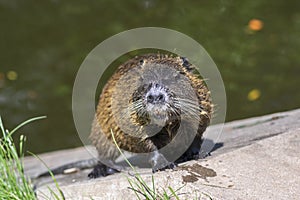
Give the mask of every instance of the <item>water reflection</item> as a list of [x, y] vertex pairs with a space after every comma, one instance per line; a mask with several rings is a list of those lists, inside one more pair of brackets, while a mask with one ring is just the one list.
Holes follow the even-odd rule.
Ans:
[[84, 58], [96, 45], [110, 36], [124, 30], [144, 26], [159, 26], [178, 30], [192, 37], [202, 44], [210, 54], [218, 66], [224, 79], [228, 97], [228, 108], [227, 121], [231, 120], [269, 113], [299, 107], [300, 97], [299, 89], [300, 59], [299, 55], [300, 49], [300, 2], [291, 0], [284, 1], [274, 0], [271, 4], [268, 0], [258, 1], [234, 1], [230, 0], [210, 1], [160, 1], [156, 0], [112, 1], [107, 0], [86, 2], [76, 1], [69, 2], [56, 0], [40, 1], [6, 1], [2, 0], [0, 4], [1, 29], [0, 34], [0, 113], [7, 127], [11, 128], [18, 123], [30, 117], [42, 115], [49, 116], [46, 120], [40, 121], [23, 128], [21, 132], [28, 135], [28, 149], [36, 153], [44, 151], [77, 146], [81, 144], [77, 136], [73, 123], [71, 111], [71, 91], [76, 72]]

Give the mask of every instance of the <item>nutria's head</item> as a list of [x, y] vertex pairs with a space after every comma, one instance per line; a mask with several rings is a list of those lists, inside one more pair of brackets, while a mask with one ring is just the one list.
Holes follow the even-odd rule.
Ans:
[[186, 59], [169, 57], [160, 57], [158, 58], [150, 56], [141, 60], [137, 58], [133, 61], [129, 62], [119, 69], [118, 76], [114, 77], [114, 83], [111, 107], [112, 112], [111, 115], [123, 132], [129, 135], [131, 134], [142, 138], [151, 136], [164, 128], [167, 130], [179, 126], [182, 121], [191, 121], [195, 124], [199, 123], [201, 113], [203, 109], [202, 104], [202, 97], [200, 94], [205, 87], [200, 79], [192, 74], [192, 67], [188, 65]]
[[141, 86], [133, 93], [132, 100], [132, 105], [131, 109], [132, 117], [133, 122], [140, 125], [154, 124], [162, 127], [167, 123], [173, 120], [180, 120], [180, 108], [176, 97], [166, 86], [161, 83], [155, 82], [150, 82]]

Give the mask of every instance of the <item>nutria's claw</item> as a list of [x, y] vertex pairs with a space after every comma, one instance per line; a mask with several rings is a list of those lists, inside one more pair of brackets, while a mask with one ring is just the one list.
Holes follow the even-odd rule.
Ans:
[[119, 172], [118, 170], [111, 168], [101, 163], [100, 163], [98, 164], [94, 167], [94, 168], [88, 175], [89, 178], [97, 178], [101, 176], [105, 176], [113, 174]]
[[155, 167], [152, 168], [152, 172], [154, 173], [159, 171], [163, 171], [167, 169], [173, 169], [177, 167], [177, 164], [176, 164], [172, 162], [169, 163], [169, 164], [164, 167], [161, 168]]

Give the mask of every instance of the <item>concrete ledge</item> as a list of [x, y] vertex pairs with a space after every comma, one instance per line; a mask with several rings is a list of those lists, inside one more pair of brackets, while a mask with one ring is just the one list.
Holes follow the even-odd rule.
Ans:
[[[180, 199], [271, 199], [300, 199], [300, 184], [299, 180], [300, 174], [300, 109], [291, 111], [231, 122], [225, 124], [223, 134], [218, 142], [219, 148], [214, 151], [211, 156], [206, 159], [184, 163], [175, 170], [168, 170], [164, 172], [159, 172], [154, 174], [155, 185], [158, 190], [166, 189], [170, 186], [175, 189], [185, 186], [178, 191]], [[58, 175], [57, 179], [66, 198], [69, 199], [136, 199], [134, 192], [128, 188], [129, 184], [126, 177], [130, 177], [127, 172], [93, 180], [89, 180], [86, 176], [89, 170], [83, 171], [69, 175]], [[74, 149], [60, 151], [39, 155], [49, 166], [53, 167], [75, 161], [86, 159], [90, 156], [84, 148], [78, 148]], [[35, 159], [29, 157], [25, 159], [26, 173], [33, 177], [41, 172], [45, 169], [40, 162]], [[54, 187], [51, 178], [43, 178], [35, 181], [38, 187], [38, 196], [42, 199], [42, 193], [50, 195], [46, 186]], [[146, 181], [151, 185], [151, 178], [152, 174], [150, 169], [139, 169], [138, 171]], [[216, 126], [211, 127], [213, 130]]]

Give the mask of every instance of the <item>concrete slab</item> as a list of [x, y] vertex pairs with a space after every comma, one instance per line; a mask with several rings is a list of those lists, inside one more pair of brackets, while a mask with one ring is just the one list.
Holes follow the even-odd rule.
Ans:
[[[185, 163], [174, 170], [168, 170], [164, 172], [159, 172], [154, 174], [155, 185], [158, 190], [166, 189], [170, 186], [174, 189], [182, 188], [178, 191], [180, 199], [300, 199], [300, 152], [300, 109], [292, 111], [226, 123], [224, 127], [224, 131], [219, 142], [221, 148], [216, 149], [211, 156], [204, 159]], [[78, 173], [70, 175], [59, 175], [57, 178], [66, 199], [97, 199], [136, 199], [134, 192], [127, 188], [130, 186], [127, 179], [129, 177], [134, 178], [126, 172], [106, 177], [93, 180], [89, 180], [86, 176], [89, 170], [85, 170]], [[57, 166], [68, 162], [87, 158], [87, 152], [84, 148], [75, 149], [60, 151], [48, 154], [44, 154], [40, 156], [45, 162], [52, 166]], [[35, 161], [31, 158], [25, 158], [26, 173], [33, 176], [42, 171], [39, 161]], [[49, 191], [46, 186], [54, 187], [49, 178], [35, 180], [38, 186], [38, 196], [42, 199], [42, 193], [49, 195]], [[138, 171], [145, 180], [151, 186], [152, 174], [150, 169], [138, 169]], [[81, 156], [75, 156], [75, 153]]]

